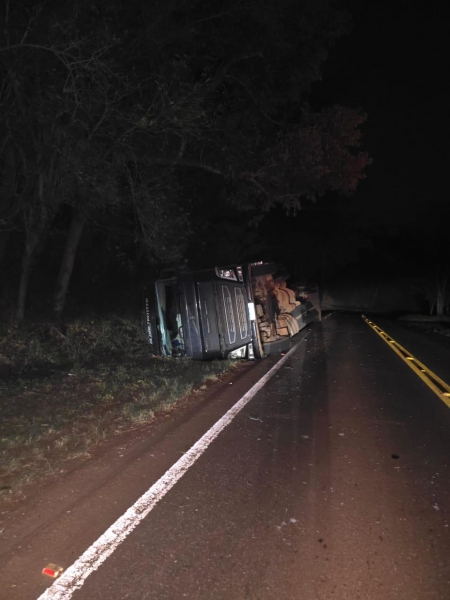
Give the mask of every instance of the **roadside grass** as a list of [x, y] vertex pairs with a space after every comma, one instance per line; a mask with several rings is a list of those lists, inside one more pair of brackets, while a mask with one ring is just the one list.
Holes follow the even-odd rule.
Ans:
[[143, 329], [137, 319], [113, 316], [100, 319], [95, 317], [74, 320], [59, 328], [50, 322], [43, 321], [18, 327], [7, 323], [0, 323], [0, 368], [7, 374], [30, 374], [35, 371], [62, 369], [69, 365], [82, 366], [97, 360], [119, 356], [143, 355], [144, 349]]
[[4, 330], [0, 339], [0, 354], [6, 358], [8, 372], [0, 384], [0, 498], [11, 499], [24, 492], [27, 485], [37, 480], [66, 471], [71, 460], [78, 458], [88, 458], [94, 447], [122, 432], [147, 424], [160, 412], [170, 410], [175, 403], [188, 394], [199, 393], [206, 388], [206, 382], [216, 380], [236, 364], [229, 361], [202, 362], [179, 358], [175, 359], [154, 357], [149, 354], [149, 349], [142, 336], [139, 321], [116, 318], [73, 322], [62, 332], [48, 324], [15, 330]]

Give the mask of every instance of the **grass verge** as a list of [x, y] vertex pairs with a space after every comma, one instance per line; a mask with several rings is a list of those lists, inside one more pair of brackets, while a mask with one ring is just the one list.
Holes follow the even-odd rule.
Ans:
[[72, 323], [64, 333], [33, 328], [11, 331], [8, 338], [0, 337], [0, 352], [7, 357], [9, 373], [0, 386], [0, 498], [16, 498], [30, 482], [66, 471], [70, 460], [81, 457], [89, 457], [92, 449], [114, 435], [150, 422], [157, 413], [168, 409], [187, 394], [201, 390], [207, 381], [215, 380], [235, 364], [228, 361], [199, 362], [186, 359], [169, 359], [150, 356], [147, 345], [141, 336], [139, 323], [131, 320], [116, 319]]

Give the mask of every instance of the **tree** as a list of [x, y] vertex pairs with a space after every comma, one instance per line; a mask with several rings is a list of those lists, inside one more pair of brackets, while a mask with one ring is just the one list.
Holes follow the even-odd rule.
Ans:
[[360, 111], [339, 106], [335, 106], [316, 113], [306, 110], [301, 123], [280, 132], [277, 142], [268, 151], [268, 156], [260, 167], [253, 171], [244, 174], [244, 178], [256, 187], [256, 197], [265, 211], [279, 203], [287, 210], [301, 210], [303, 200], [314, 201], [325, 193], [330, 191], [348, 193], [355, 191], [359, 181], [365, 177], [365, 169], [371, 161], [367, 153], [358, 151], [361, 135], [360, 126], [365, 122], [365, 115]]
[[[25, 21], [22, 13], [7, 14], [5, 29], [8, 44], [0, 49], [0, 57], [9, 56], [4, 62], [5, 90], [3, 106], [5, 127], [4, 138], [6, 143], [5, 168], [15, 159], [14, 149], [18, 148], [20, 169], [10, 183], [5, 180], [3, 195], [7, 218], [22, 228], [25, 236], [20, 285], [15, 318], [22, 321], [32, 263], [38, 249], [43, 244], [54, 215], [62, 204], [70, 204], [74, 217], [70, 228], [56, 288], [55, 309], [57, 316], [61, 314], [78, 243], [85, 223], [96, 208], [119, 204], [123, 200], [118, 190], [120, 177], [124, 177], [128, 164], [142, 148], [142, 137], [158, 138], [158, 144], [145, 142], [144, 151], [160, 152], [161, 144], [182, 130], [184, 135], [195, 129], [202, 118], [195, 103], [191, 86], [181, 78], [182, 60], [173, 59], [170, 64], [144, 79], [128, 76], [115, 50], [119, 42], [110, 28], [111, 20], [104, 21], [96, 6], [82, 1], [68, 3], [55, 13], [50, 9], [46, 12], [29, 10], [29, 19]], [[20, 187], [20, 179], [25, 190], [14, 196], [15, 188]], [[165, 162], [158, 158], [152, 162]]]
[[278, 203], [287, 208], [301, 206], [301, 197], [315, 198], [328, 190], [353, 190], [369, 159], [354, 149], [363, 115], [338, 107], [317, 114], [305, 109], [304, 99], [312, 83], [320, 78], [320, 68], [332, 44], [349, 28], [348, 14], [334, 8], [330, 0], [281, 0], [275, 5], [269, 0], [231, 1], [226, 7], [218, 0], [205, 3], [198, 0], [132, 0], [125, 6], [117, 0], [76, 0], [36, 5], [29, 0], [19, 0], [13, 5], [8, 3], [1, 28], [0, 67], [4, 83], [1, 96], [3, 150], [1, 168], [14, 174], [3, 180], [4, 226], [22, 231], [24, 239], [23, 268], [16, 314], [22, 319], [31, 267], [56, 215], [69, 211], [72, 215], [53, 300], [56, 317], [61, 316], [82, 233], [100, 221], [106, 226], [124, 215], [123, 237], [145, 245], [147, 260], [169, 261], [180, 257], [190, 231], [189, 214], [197, 201], [191, 182], [216, 177], [217, 199], [234, 201], [235, 206], [260, 211]]

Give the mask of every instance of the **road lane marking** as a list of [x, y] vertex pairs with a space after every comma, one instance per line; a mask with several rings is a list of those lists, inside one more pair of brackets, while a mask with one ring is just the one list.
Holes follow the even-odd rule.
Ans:
[[450, 386], [437, 375], [422, 363], [407, 350], [379, 327], [364, 315], [362, 317], [369, 325], [390, 347], [426, 384], [450, 409]]
[[37, 600], [69, 600], [77, 589], [81, 588], [88, 576], [98, 569], [103, 562], [107, 559], [177, 482], [198, 459], [221, 432], [292, 355], [298, 347], [297, 343], [229, 410], [153, 485], [103, 534], [40, 596]]

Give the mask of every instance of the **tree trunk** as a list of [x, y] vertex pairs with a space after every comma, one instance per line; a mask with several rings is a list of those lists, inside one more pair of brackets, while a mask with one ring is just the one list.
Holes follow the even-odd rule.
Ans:
[[10, 232], [8, 231], [0, 231], [0, 265], [2, 263], [6, 249], [9, 237]]
[[19, 323], [23, 321], [25, 312], [25, 306], [32, 263], [37, 245], [39, 240], [39, 235], [33, 232], [28, 234], [22, 258], [20, 284], [16, 307], [15, 320]]
[[54, 312], [57, 320], [60, 320], [64, 307], [67, 295], [68, 288], [72, 274], [75, 257], [78, 246], [86, 220], [86, 217], [80, 212], [76, 212], [72, 219], [66, 242], [65, 248], [57, 281], [54, 299]]
[[437, 316], [444, 316], [445, 300], [445, 295], [447, 279], [446, 275], [441, 277], [437, 276], [436, 281], [436, 312]]
[[26, 299], [33, 261], [37, 253], [38, 249], [42, 248], [48, 230], [50, 219], [48, 208], [44, 201], [44, 190], [45, 176], [42, 171], [39, 175], [37, 183], [37, 191], [40, 203], [37, 207], [32, 205], [24, 214], [24, 218], [26, 237], [24, 252], [22, 257], [20, 282], [15, 314], [15, 320], [19, 323], [24, 319]]
[[15, 156], [12, 147], [5, 151], [5, 158], [4, 162], [1, 166], [3, 176], [0, 185], [0, 223], [4, 229], [0, 233], [0, 263], [2, 262], [4, 255], [10, 232], [13, 226], [13, 220], [17, 210], [16, 185], [17, 173]]
[[439, 316], [443, 316], [444, 312], [444, 299], [443, 295], [441, 291], [438, 291], [436, 305], [436, 315]]

